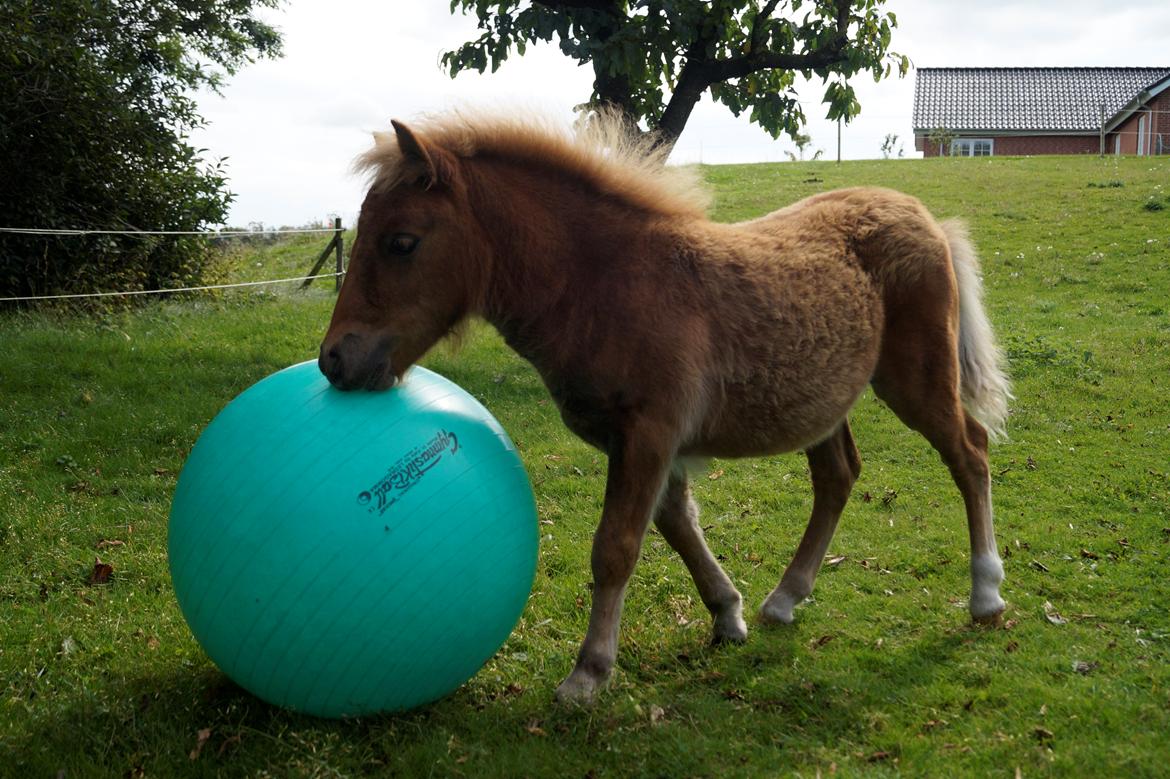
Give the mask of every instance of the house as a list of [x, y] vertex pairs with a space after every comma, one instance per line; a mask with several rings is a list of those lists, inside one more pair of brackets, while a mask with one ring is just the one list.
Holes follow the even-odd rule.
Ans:
[[941, 151], [958, 156], [1101, 153], [1124, 154], [1170, 154], [1170, 67], [1056, 67], [1052, 68], [923, 68], [917, 69], [913, 117], [915, 148], [928, 157], [939, 156]]

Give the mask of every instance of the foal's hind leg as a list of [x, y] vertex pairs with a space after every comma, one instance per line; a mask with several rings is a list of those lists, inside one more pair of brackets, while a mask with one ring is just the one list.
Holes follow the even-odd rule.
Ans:
[[[940, 342], [934, 352], [920, 343], [918, 355], [892, 348], [883, 353], [873, 384], [875, 391], [907, 426], [923, 434], [942, 457], [964, 499], [970, 540], [972, 589], [968, 608], [976, 622], [996, 622], [1006, 606], [998, 591], [1004, 575], [993, 529], [987, 432], [982, 425], [963, 409], [958, 394], [958, 364], [952, 346]], [[894, 338], [889, 343], [908, 343]]]
[[762, 605], [760, 617], [767, 622], [791, 623], [794, 618], [793, 609], [812, 592], [816, 576], [854, 484], [861, 471], [861, 462], [846, 419], [829, 437], [806, 451], [814, 490], [814, 500], [811, 518], [793, 559], [784, 573], [780, 582]]
[[654, 521], [659, 531], [674, 550], [678, 552], [691, 574], [701, 597], [714, 619], [713, 643], [746, 641], [747, 627], [742, 615], [742, 597], [710, 551], [704, 539], [698, 520], [698, 507], [693, 498], [685, 470], [677, 464], [669, 478], [666, 490], [659, 504]]

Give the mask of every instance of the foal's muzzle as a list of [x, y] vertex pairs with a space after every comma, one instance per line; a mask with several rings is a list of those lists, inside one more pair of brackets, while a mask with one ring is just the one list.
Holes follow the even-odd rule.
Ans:
[[332, 385], [342, 390], [364, 389], [369, 390], [383, 390], [393, 386], [396, 378], [392, 370], [390, 355], [391, 342], [387, 339], [378, 339], [373, 342], [353, 333], [348, 333], [333, 342], [328, 339], [322, 344], [318, 360], [319, 369]]

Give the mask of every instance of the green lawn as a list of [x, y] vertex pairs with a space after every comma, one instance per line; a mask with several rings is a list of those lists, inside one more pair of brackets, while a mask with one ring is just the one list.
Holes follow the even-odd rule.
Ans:
[[[353, 721], [322, 721], [278, 710], [254, 699], [218, 673], [191, 637], [172, 597], [165, 556], [168, 503], [184, 458], [203, 427], [232, 396], [276, 369], [314, 356], [333, 302], [331, 280], [308, 291], [245, 291], [100, 315], [0, 312], [0, 776], [84, 776], [738, 776], [895, 774], [1163, 776], [1170, 761], [1170, 185], [1170, 159], [1051, 158], [783, 164], [708, 168], [719, 220], [749, 218], [821, 190], [857, 184], [887, 185], [918, 195], [939, 216], [966, 216], [983, 255], [989, 311], [1012, 362], [1016, 391], [1009, 440], [992, 448], [998, 535], [1007, 570], [1005, 623], [996, 630], [969, 626], [966, 528], [958, 494], [932, 450], [867, 393], [850, 417], [865, 465], [812, 599], [790, 627], [753, 629], [747, 645], [710, 649], [708, 618], [681, 564], [652, 531], [630, 589], [616, 677], [594, 709], [561, 710], [551, 692], [570, 668], [587, 619], [589, 546], [603, 491], [604, 458], [566, 434], [533, 371], [482, 327], [457, 355], [440, 348], [425, 361], [478, 396], [506, 426], [524, 456], [537, 495], [542, 537], [535, 590], [519, 626], [495, 658], [455, 695], [418, 712]], [[754, 610], [776, 582], [804, 527], [811, 501], [804, 459], [788, 456], [716, 464], [696, 481], [708, 539]], [[236, 278], [279, 277], [307, 270], [327, 235], [235, 257]], [[108, 583], [91, 582], [97, 558], [113, 568]]]

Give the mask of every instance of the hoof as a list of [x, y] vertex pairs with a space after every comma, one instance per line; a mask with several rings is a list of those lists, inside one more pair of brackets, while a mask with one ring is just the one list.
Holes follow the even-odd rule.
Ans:
[[774, 591], [765, 601], [759, 613], [760, 621], [766, 624], [793, 624], [795, 606], [801, 601], [786, 593], [779, 591]]
[[738, 603], [734, 609], [728, 609], [726, 613], [716, 618], [713, 625], [712, 645], [717, 646], [727, 644], [741, 644], [746, 642], [748, 630], [747, 625], [742, 615], [742, 606]]
[[1001, 626], [1003, 621], [1003, 615], [1006, 605], [1001, 600], [999, 609], [993, 612], [977, 614], [973, 612], [971, 618], [973, 624], [978, 625], [997, 627]]
[[593, 705], [596, 701], [598, 693], [603, 684], [585, 674], [575, 671], [556, 688], [555, 696], [558, 704], [568, 707], [588, 707]]
[[970, 611], [973, 623], [982, 624], [999, 624], [1001, 620], [1006, 604], [996, 591], [988, 593], [983, 593], [973, 597], [970, 603]]

